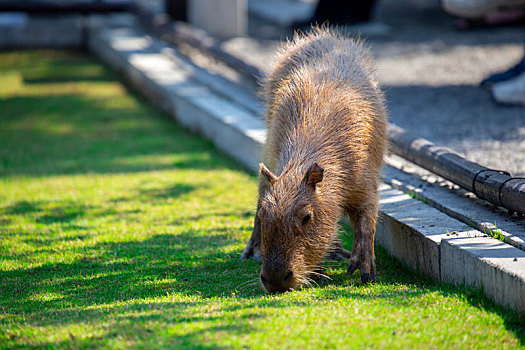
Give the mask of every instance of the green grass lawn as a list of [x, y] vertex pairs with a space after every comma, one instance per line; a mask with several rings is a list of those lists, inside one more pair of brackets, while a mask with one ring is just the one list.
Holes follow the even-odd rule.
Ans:
[[[88, 57], [76, 53], [49, 51], [0, 53], [0, 347], [133, 348], [181, 347], [194, 348], [418, 348], [516, 348], [525, 346], [525, 319], [492, 304], [477, 292], [436, 284], [411, 273], [377, 247], [378, 283], [361, 286], [358, 273], [348, 278], [345, 263], [327, 263], [327, 274], [333, 280], [323, 285], [279, 295], [266, 295], [257, 281], [259, 263], [238, 260], [244, 244], [249, 237], [256, 199], [256, 177], [243, 171], [234, 161], [216, 151], [211, 143], [177, 126], [171, 119], [126, 89], [115, 74]], [[345, 236], [345, 245], [349, 246], [351, 237]]]

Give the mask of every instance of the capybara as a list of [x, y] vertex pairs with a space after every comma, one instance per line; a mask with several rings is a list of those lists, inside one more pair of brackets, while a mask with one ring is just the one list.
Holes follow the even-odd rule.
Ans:
[[[271, 293], [296, 289], [317, 275], [323, 258], [350, 258], [348, 275], [359, 269], [363, 283], [375, 280], [374, 237], [378, 206], [378, 183], [386, 146], [386, 115], [383, 96], [375, 79], [371, 60], [361, 40], [348, 38], [336, 30], [328, 28], [315, 28], [308, 34], [296, 34], [291, 42], [284, 45], [277, 56], [277, 62], [261, 91], [267, 102], [266, 120], [267, 138], [259, 178], [259, 197], [252, 235], [242, 254], [243, 258], [262, 259], [260, 278], [265, 289]], [[351, 254], [343, 248], [337, 237], [338, 221], [343, 214], [347, 214], [354, 229], [354, 240]]]

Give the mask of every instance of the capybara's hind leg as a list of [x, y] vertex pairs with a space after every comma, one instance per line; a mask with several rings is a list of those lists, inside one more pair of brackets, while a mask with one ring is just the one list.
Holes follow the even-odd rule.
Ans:
[[367, 208], [349, 213], [352, 221], [354, 224], [354, 237], [353, 246], [350, 259], [350, 263], [348, 268], [347, 273], [351, 275], [358, 269], [360, 270], [361, 280], [364, 284], [375, 280], [375, 275], [376, 271], [375, 266], [374, 243], [375, 229], [377, 210], [375, 207], [369, 207]]
[[350, 258], [351, 254], [348, 250], [344, 249], [339, 239], [337, 238], [333, 240], [333, 241], [325, 258], [329, 260], [342, 261], [347, 259]]
[[243, 253], [241, 255], [241, 259], [252, 259], [256, 261], [262, 260], [260, 248], [261, 242], [261, 225], [259, 217], [256, 214], [254, 221], [254, 226], [251, 237], [249, 241], [244, 249]]

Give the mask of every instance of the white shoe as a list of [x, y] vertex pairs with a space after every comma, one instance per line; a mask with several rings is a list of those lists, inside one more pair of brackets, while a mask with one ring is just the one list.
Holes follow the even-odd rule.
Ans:
[[518, 76], [512, 79], [494, 84], [492, 88], [492, 93], [495, 100], [499, 103], [506, 104], [521, 105], [525, 105], [525, 73], [523, 73]]

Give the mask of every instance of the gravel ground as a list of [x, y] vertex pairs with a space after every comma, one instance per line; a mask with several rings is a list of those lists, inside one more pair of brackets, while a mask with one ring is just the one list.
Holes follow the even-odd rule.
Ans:
[[[379, 77], [386, 93], [392, 122], [438, 144], [448, 147], [474, 161], [487, 166], [508, 171], [517, 176], [525, 176], [525, 107], [501, 106], [492, 101], [490, 93], [478, 87], [479, 83], [484, 77], [512, 66], [522, 57], [525, 40], [525, 27], [503, 27], [465, 31], [457, 30], [454, 19], [443, 12], [438, 1], [422, 0], [384, 0], [377, 3], [375, 21], [391, 26], [387, 37], [368, 37], [372, 52], [376, 59]], [[223, 42], [224, 49], [239, 56], [265, 70], [280, 41], [290, 35], [290, 30], [251, 15], [249, 36]], [[276, 6], [275, 0], [251, 0], [251, 3], [264, 1], [269, 6]], [[292, 8], [288, 6], [283, 11]]]

